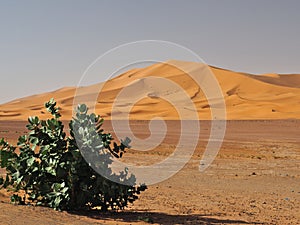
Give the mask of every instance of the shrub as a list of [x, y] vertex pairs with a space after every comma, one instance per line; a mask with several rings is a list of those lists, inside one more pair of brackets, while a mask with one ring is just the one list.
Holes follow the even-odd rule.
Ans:
[[[6, 169], [7, 174], [5, 178], [0, 178], [0, 185], [4, 188], [9, 188], [17, 193], [11, 196], [11, 201], [21, 204], [32, 203], [30, 204], [46, 206], [60, 210], [98, 209], [102, 211], [124, 209], [128, 204], [133, 202], [138, 198], [138, 194], [148, 188], [144, 185], [136, 185], [134, 174], [129, 176], [127, 168], [119, 174], [113, 173], [110, 167], [112, 161], [112, 157], [121, 157], [128, 147], [131, 139], [127, 138], [119, 145], [114, 142], [111, 134], [104, 132], [101, 128], [103, 121], [101, 117], [94, 114], [88, 114], [88, 109], [85, 104], [77, 106], [76, 117], [71, 120], [69, 124], [70, 132], [69, 138], [64, 131], [64, 126], [60, 118], [59, 108], [56, 107], [56, 102], [52, 99], [44, 105], [52, 115], [52, 119], [40, 120], [37, 116], [28, 118], [28, 134], [19, 137], [17, 146], [13, 146], [9, 144], [3, 139], [0, 140], [0, 159], [1, 167]], [[108, 176], [101, 176], [93, 169], [101, 169]], [[112, 181], [106, 177], [112, 176], [121, 182]], [[20, 196], [20, 190], [25, 194]], [[126, 182], [132, 185], [125, 185]]]

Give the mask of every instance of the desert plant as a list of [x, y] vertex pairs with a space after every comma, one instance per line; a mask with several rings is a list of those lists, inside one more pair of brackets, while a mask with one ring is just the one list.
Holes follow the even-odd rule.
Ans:
[[[0, 178], [0, 186], [4, 188], [9, 188], [15, 192], [11, 197], [11, 201], [21, 204], [28, 203], [45, 206], [60, 210], [97, 209], [104, 211], [111, 209], [114, 210], [122, 209], [137, 199], [139, 194], [147, 188], [145, 185], [136, 185], [134, 175], [129, 175], [127, 169], [118, 174], [114, 174], [111, 169], [112, 157], [121, 157], [128, 147], [131, 140], [127, 138], [119, 144], [112, 142], [113, 139], [111, 133], [105, 133], [101, 127], [104, 121], [101, 117], [94, 114], [88, 114], [88, 108], [84, 104], [77, 107], [76, 116], [69, 122], [70, 134], [69, 138], [64, 131], [64, 125], [60, 119], [61, 115], [55, 101], [52, 99], [44, 105], [52, 115], [52, 119], [40, 120], [37, 116], [28, 118], [28, 134], [19, 137], [17, 146], [12, 146], [3, 139], [0, 140], [0, 164], [2, 168], [6, 168], [7, 173], [5, 178]], [[105, 171], [105, 176], [99, 175], [94, 169]], [[112, 176], [121, 182], [115, 182], [106, 177]], [[130, 185], [121, 184], [125, 181], [130, 181]], [[20, 190], [24, 192], [24, 196], [20, 196], [19, 192]]]

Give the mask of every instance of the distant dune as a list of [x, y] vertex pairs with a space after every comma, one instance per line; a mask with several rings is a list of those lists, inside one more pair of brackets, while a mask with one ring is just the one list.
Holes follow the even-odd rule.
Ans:
[[[43, 107], [44, 103], [53, 96], [62, 110], [63, 119], [71, 119], [73, 111], [73, 101], [75, 93], [77, 93], [77, 101], [90, 104], [95, 103], [95, 107], [96, 113], [101, 115], [107, 119], [111, 119], [112, 105], [115, 102], [116, 109], [114, 113], [116, 119], [122, 118], [123, 112], [131, 108], [129, 119], [137, 119], [146, 120], [155, 117], [161, 117], [165, 119], [178, 119], [179, 115], [175, 108], [180, 108], [187, 119], [190, 114], [198, 114], [199, 119], [211, 120], [211, 107], [220, 107], [220, 99], [215, 99], [209, 104], [203, 92], [192, 78], [185, 73], [187, 71], [202, 77], [203, 65], [199, 63], [176, 61], [173, 60], [168, 62], [155, 64], [144, 68], [131, 70], [110, 80], [105, 83], [101, 83], [77, 89], [73, 87], [62, 88], [53, 92], [45, 93], [19, 99], [0, 105], [0, 120], [26, 120], [28, 116], [37, 115], [43, 118], [49, 117]], [[227, 115], [227, 119], [236, 120], [283, 119], [300, 119], [300, 74], [280, 75], [276, 74], [254, 75], [235, 72], [210, 66], [209, 68], [216, 78], [222, 90], [226, 106]], [[177, 89], [170, 85], [164, 82], [153, 83], [148, 77], [158, 77], [168, 79], [179, 85]], [[181, 89], [185, 91], [189, 99], [194, 104], [194, 108], [189, 105], [183, 94], [179, 89]], [[119, 96], [118, 100], [114, 101], [120, 92], [125, 86], [127, 91], [125, 96]], [[160, 85], [160, 92], [152, 91], [154, 86]], [[131, 109], [132, 99], [139, 99]], [[180, 65], [180, 68], [185, 68], [184, 72], [173, 65]], [[171, 104], [167, 99], [173, 99]]]

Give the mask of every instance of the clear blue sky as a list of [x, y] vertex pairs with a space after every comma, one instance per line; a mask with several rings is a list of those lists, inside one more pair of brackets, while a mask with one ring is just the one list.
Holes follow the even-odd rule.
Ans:
[[174, 42], [189, 48], [198, 54], [209, 64], [233, 70], [254, 73], [265, 73], [269, 72], [286, 73], [300, 73], [300, 1], [284, 0], [280, 1], [272, 0], [209, 0], [205, 1], [197, 0], [127, 0], [114, 1], [92, 0], [34, 0], [19, 1], [11, 0], [0, 0], [0, 103], [33, 94], [54, 90], [64, 86], [76, 86], [79, 80], [87, 66], [100, 55], [121, 44], [144, 39], [156, 39]]

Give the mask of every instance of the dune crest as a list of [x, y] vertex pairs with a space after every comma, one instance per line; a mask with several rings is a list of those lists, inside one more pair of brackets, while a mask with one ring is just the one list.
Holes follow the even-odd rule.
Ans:
[[[80, 96], [76, 100], [95, 106], [95, 112], [110, 120], [113, 106], [113, 119], [122, 119], [126, 112], [130, 112], [129, 118], [147, 120], [156, 117], [172, 120], [181, 118], [178, 112], [179, 107], [185, 119], [196, 113], [200, 119], [211, 120], [211, 109], [221, 107], [220, 99], [211, 99], [209, 104], [204, 92], [190, 76], [185, 73], [191, 72], [201, 77], [203, 69], [203, 64], [191, 62], [176, 61], [172, 60], [165, 63], [159, 63], [143, 68], [130, 70], [106, 82], [80, 88], [72, 87], [63, 88], [55, 91], [36, 95], [19, 99], [0, 105], [0, 120], [27, 120], [28, 116], [38, 115], [42, 118], [47, 118], [48, 114], [43, 107], [44, 103], [53, 96], [61, 108], [62, 118], [68, 120], [72, 117], [73, 103], [75, 93]], [[300, 119], [300, 74], [281, 75], [277, 74], [254, 75], [243, 73], [239, 73], [211, 66], [209, 68], [218, 81], [225, 100], [227, 115], [227, 119], [234, 120], [284, 119]], [[179, 65], [185, 70], [178, 69], [175, 65]], [[121, 93], [126, 86], [126, 95]], [[161, 86], [158, 92], [157, 87], [158, 82]], [[132, 103], [133, 99], [138, 100]]]

